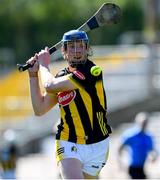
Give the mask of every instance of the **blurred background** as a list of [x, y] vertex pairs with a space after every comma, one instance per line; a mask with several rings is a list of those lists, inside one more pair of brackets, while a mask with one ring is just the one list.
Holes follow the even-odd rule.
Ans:
[[[56, 126], [59, 116], [58, 106], [42, 117], [35, 117], [32, 110], [29, 93], [28, 72], [19, 73], [16, 67], [16, 63], [23, 63], [34, 54], [42, 49], [46, 46], [50, 47], [60, 40], [66, 31], [80, 27], [88, 18], [92, 16], [103, 3], [108, 2], [115, 3], [121, 7], [123, 14], [120, 24], [99, 28], [88, 33], [93, 53], [92, 60], [103, 68], [104, 72], [104, 83], [107, 95], [108, 105], [108, 120], [113, 128], [113, 132], [111, 139], [109, 163], [103, 170], [100, 177], [113, 179], [124, 178], [129, 178], [126, 171], [127, 163], [121, 171], [117, 162], [117, 150], [122, 132], [133, 125], [133, 120], [136, 114], [141, 111], [146, 111], [150, 113], [149, 130], [153, 133], [157, 150], [160, 154], [160, 54], [160, 0], [136, 0], [132, 1], [124, 0], [97, 0], [13, 0], [0, 0], [0, 94], [0, 151], [12, 144], [16, 146], [17, 152], [16, 173], [17, 179], [30, 178], [41, 178], [43, 179], [58, 178], [59, 174], [56, 167], [54, 149], [54, 135], [56, 131]], [[66, 62], [62, 61], [59, 51], [52, 56], [51, 69], [54, 75], [61, 69], [66, 66]], [[149, 163], [145, 166], [149, 178], [160, 178], [160, 160], [153, 164]]]

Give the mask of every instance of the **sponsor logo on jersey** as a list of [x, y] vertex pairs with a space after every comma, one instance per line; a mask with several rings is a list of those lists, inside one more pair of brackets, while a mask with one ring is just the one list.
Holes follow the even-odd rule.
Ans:
[[76, 70], [72, 72], [74, 73], [73, 74], [80, 79], [83, 80], [85, 79], [85, 77], [80, 71]]
[[76, 94], [76, 91], [74, 90], [70, 91], [66, 91], [58, 94], [58, 101], [60, 105], [65, 106], [71, 103], [71, 101], [75, 98]]

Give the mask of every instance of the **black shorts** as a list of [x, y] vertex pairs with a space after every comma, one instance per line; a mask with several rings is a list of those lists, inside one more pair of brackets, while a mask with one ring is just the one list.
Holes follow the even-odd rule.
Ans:
[[136, 167], [130, 166], [129, 169], [129, 175], [130, 175], [132, 179], [146, 179], [146, 174], [145, 176], [144, 168], [142, 167]]

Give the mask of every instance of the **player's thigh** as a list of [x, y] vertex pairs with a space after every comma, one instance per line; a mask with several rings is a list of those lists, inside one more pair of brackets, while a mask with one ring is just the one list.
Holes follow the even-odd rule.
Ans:
[[83, 173], [82, 170], [82, 164], [78, 159], [72, 158], [67, 158], [65, 159], [61, 159], [63, 160], [59, 161], [59, 167], [62, 178], [67, 179], [84, 179]]
[[83, 171], [84, 178], [87, 179], [98, 179], [98, 176], [93, 176], [88, 174], [84, 172]]
[[[82, 171], [91, 177], [98, 177], [98, 175], [106, 163], [108, 158], [109, 148], [109, 142], [108, 138], [100, 142], [94, 144], [88, 145], [87, 149], [89, 150], [86, 153], [85, 163], [84, 163]], [[87, 159], [87, 155], [88, 153], [88, 157]]]

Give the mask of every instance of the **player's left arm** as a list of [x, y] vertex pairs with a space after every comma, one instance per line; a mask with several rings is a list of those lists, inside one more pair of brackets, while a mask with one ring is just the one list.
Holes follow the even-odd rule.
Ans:
[[150, 153], [151, 161], [154, 162], [158, 159], [159, 156], [158, 151], [155, 146], [154, 138], [151, 136], [150, 139]]
[[70, 81], [69, 76], [71, 75], [67, 75], [60, 77], [56, 78], [52, 77], [52, 80], [49, 81], [44, 84], [44, 87], [48, 93], [56, 93], [64, 91], [68, 91], [70, 90], [77, 89], [77, 87]]
[[59, 92], [64, 91], [71, 90], [76, 88], [70, 81], [67, 76], [69, 75], [67, 75], [62, 77], [56, 78], [54, 77], [50, 71], [49, 66], [50, 62], [50, 58], [49, 49], [47, 47], [43, 50], [41, 50], [36, 56], [38, 57], [36, 57], [39, 63], [39, 70], [41, 78], [41, 81], [43, 86], [46, 90], [46, 92], [55, 94]]

